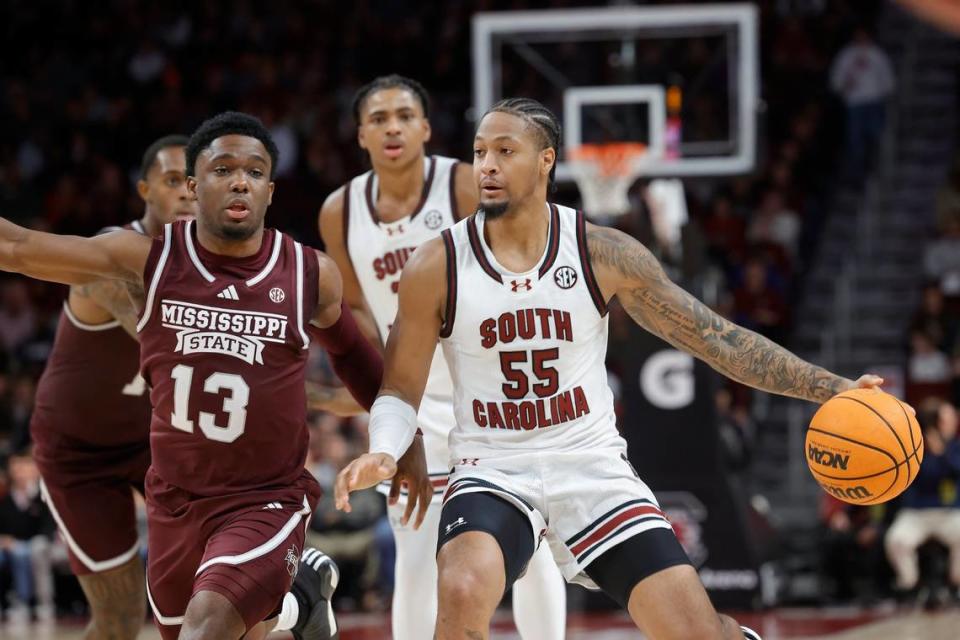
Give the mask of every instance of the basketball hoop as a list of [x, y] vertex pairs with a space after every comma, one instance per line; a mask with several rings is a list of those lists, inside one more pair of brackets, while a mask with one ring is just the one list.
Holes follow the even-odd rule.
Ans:
[[647, 146], [639, 143], [615, 142], [582, 144], [569, 150], [567, 162], [578, 185], [583, 202], [584, 211], [589, 217], [604, 216], [619, 216], [629, 212], [630, 206], [627, 195], [630, 187], [642, 172], [647, 156]]

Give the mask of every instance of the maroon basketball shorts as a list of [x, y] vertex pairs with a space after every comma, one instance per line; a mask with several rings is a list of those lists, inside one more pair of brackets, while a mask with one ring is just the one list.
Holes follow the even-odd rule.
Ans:
[[279, 613], [283, 597], [290, 588], [297, 571], [310, 514], [320, 494], [314, 480], [305, 478], [289, 488], [251, 491], [219, 497], [200, 497], [168, 484], [151, 471], [147, 478], [148, 536], [147, 594], [163, 640], [177, 639], [189, 599], [198, 591], [214, 591], [226, 597], [242, 616], [247, 629]]
[[125, 565], [139, 550], [134, 489], [143, 492], [144, 478], [150, 463], [149, 444], [111, 449], [83, 449], [79, 447], [49, 447], [38, 440], [35, 450], [35, 458], [42, 477], [41, 492], [68, 547], [70, 564], [74, 573], [79, 576], [107, 571]]

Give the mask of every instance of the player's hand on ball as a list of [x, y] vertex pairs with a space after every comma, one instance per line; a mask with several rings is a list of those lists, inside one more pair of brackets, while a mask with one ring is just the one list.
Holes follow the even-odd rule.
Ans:
[[398, 502], [402, 486], [406, 486], [408, 493], [407, 502], [401, 521], [403, 525], [407, 524], [413, 511], [417, 507], [417, 514], [414, 524], [414, 529], [419, 529], [423, 521], [433, 496], [433, 488], [427, 469], [425, 459], [425, 453], [422, 436], [417, 435], [406, 452], [398, 461], [396, 474], [393, 478], [388, 501], [392, 505]]
[[348, 513], [352, 512], [349, 502], [349, 493], [374, 486], [385, 480], [392, 478], [397, 473], [397, 465], [392, 456], [384, 453], [367, 453], [354, 460], [341, 470], [337, 477], [335, 484], [335, 508]]
[[[865, 374], [852, 383], [852, 385], [847, 390], [857, 388], [864, 388], [879, 389], [884, 382], [884, 379], [874, 374]], [[905, 403], [902, 403], [904, 407], [914, 415], [916, 415], [915, 409], [911, 406]]]
[[879, 388], [884, 382], [883, 378], [872, 374], [864, 374], [854, 382], [854, 386], [850, 388]]

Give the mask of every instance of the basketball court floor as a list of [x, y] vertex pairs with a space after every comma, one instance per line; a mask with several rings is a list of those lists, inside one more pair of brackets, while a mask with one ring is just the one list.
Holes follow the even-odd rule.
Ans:
[[[937, 613], [892, 610], [868, 613], [851, 609], [783, 609], [765, 613], [734, 614], [739, 620], [760, 632], [765, 640], [957, 640], [960, 636], [960, 610], [955, 609]], [[568, 640], [638, 640], [642, 637], [632, 629], [626, 617], [618, 614], [594, 614], [590, 615], [571, 615], [568, 620]], [[80, 640], [82, 636], [82, 622], [71, 623], [47, 623], [28, 626], [0, 625], [0, 640]], [[382, 615], [341, 615], [341, 640], [385, 640], [390, 637], [389, 621]], [[498, 617], [490, 640], [520, 640], [506, 613]], [[159, 640], [159, 634], [147, 624], [138, 640]], [[270, 639], [285, 640], [287, 634], [274, 634]]]

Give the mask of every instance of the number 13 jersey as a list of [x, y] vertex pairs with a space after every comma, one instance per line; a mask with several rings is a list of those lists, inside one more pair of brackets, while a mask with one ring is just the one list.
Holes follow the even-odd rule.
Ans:
[[275, 230], [265, 228], [261, 248], [252, 256], [235, 258], [209, 253], [197, 241], [194, 221], [166, 225], [162, 239], [155, 240], [145, 270], [146, 303], [139, 324], [142, 374], [150, 386], [153, 409], [151, 428], [152, 471], [166, 482], [201, 496], [222, 496], [251, 490], [292, 486], [302, 475], [308, 442], [306, 423], [305, 370], [309, 341], [305, 330], [317, 303], [318, 262], [315, 252]]
[[457, 426], [450, 436], [451, 454], [455, 460], [501, 456], [542, 450], [575, 451], [609, 444], [620, 439], [615, 424], [613, 397], [607, 382], [605, 363], [608, 329], [607, 309], [591, 269], [586, 248], [585, 221], [581, 212], [549, 203], [549, 230], [545, 251], [539, 262], [527, 273], [512, 273], [499, 264], [484, 238], [484, 214], [480, 212], [442, 233], [447, 255], [447, 305], [440, 340], [453, 378]]

